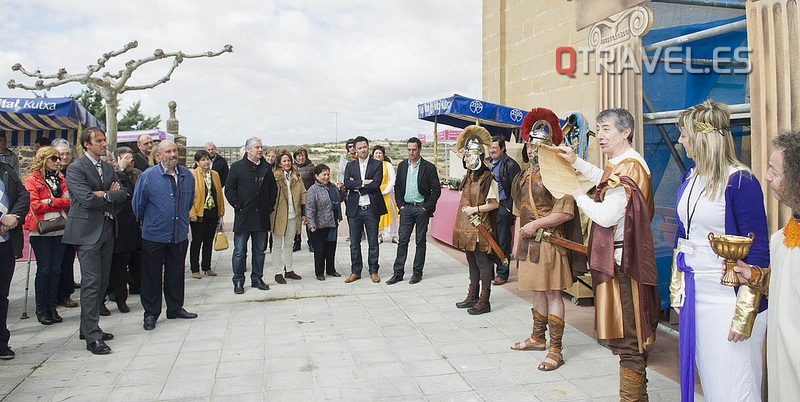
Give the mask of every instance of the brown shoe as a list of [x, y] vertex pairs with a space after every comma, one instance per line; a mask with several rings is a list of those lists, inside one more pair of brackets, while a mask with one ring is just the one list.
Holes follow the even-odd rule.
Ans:
[[285, 277], [291, 279], [295, 280], [299, 280], [303, 278], [302, 277], [294, 272], [295, 271], [290, 271], [285, 273]]
[[78, 307], [79, 303], [77, 301], [70, 299], [72, 298], [66, 298], [68, 299], [61, 300], [58, 304], [64, 307], [70, 307], [68, 308]]
[[370, 276], [373, 283], [379, 283], [381, 280], [378, 274], [374, 273], [376, 274], [371, 274]]
[[201, 279], [202, 276], [201, 276], [200, 272], [193, 272], [192, 275], [193, 278], [196, 279]]
[[345, 283], [350, 283], [360, 279], [362, 278], [358, 275], [354, 274], [350, 274], [345, 280]]
[[206, 271], [205, 272], [207, 276], [217, 276], [217, 274], [214, 270], [210, 269]]
[[276, 273], [275, 278], [276, 283], [281, 284], [285, 284], [287, 283], [282, 274], [277, 274]]
[[495, 278], [492, 282], [493, 285], [502, 285], [506, 283], [507, 281], [508, 280], [504, 279], [497, 277], [499, 278]]

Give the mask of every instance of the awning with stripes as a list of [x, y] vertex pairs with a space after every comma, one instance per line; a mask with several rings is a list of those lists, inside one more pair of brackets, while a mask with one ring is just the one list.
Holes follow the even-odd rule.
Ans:
[[47, 137], [51, 139], [64, 138], [74, 145], [77, 141], [78, 133], [85, 127], [100, 127], [105, 129], [104, 125], [72, 98], [0, 98], [0, 131], [6, 135], [9, 146], [30, 145], [39, 137]]

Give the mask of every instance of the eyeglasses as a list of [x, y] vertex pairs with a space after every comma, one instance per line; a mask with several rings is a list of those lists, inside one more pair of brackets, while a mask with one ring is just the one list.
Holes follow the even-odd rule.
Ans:
[[55, 155], [50, 157], [49, 156], [49, 160], [54, 162], [58, 162], [60, 161], [60, 157]]

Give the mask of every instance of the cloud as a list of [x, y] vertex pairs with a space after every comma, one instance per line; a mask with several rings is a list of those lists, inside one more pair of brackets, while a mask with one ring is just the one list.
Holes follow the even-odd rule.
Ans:
[[[433, 129], [430, 123], [417, 120], [416, 104], [456, 93], [481, 97], [481, 2], [475, 0], [413, 1], [324, 1], [314, 0], [232, 1], [223, 2], [202, 0], [116, 2], [98, 1], [61, 2], [13, 0], [0, 3], [0, 14], [4, 15], [3, 47], [0, 51], [0, 81], [32, 82], [9, 68], [18, 61], [28, 68], [52, 73], [64, 66], [70, 73], [81, 73], [104, 53], [137, 39], [139, 46], [108, 65], [112, 72], [119, 70], [125, 61], [148, 56], [156, 49], [194, 53], [220, 49], [226, 44], [232, 44], [235, 52], [215, 58], [184, 60], [167, 83], [150, 90], [126, 92], [122, 97], [122, 109], [141, 99], [143, 113], [168, 117], [167, 101], [177, 101], [181, 133], [188, 136], [190, 146], [213, 140], [220, 146], [242, 144], [249, 136], [258, 135], [267, 144], [309, 143], [334, 140], [338, 118], [338, 139], [364, 134], [373, 138], [404, 138]], [[164, 61], [136, 70], [130, 84], [145, 84], [160, 78], [171, 64]], [[81, 91], [76, 84], [52, 90], [47, 96], [64, 96]], [[2, 85], [0, 96], [28, 96], [24, 90], [10, 90]]]

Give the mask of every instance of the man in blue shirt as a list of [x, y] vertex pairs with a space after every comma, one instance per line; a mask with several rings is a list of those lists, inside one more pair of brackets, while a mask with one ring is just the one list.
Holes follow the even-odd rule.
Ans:
[[190, 171], [184, 167], [177, 165], [178, 153], [177, 147], [172, 141], [164, 140], [157, 145], [157, 153], [161, 160], [159, 164], [141, 174], [137, 181], [132, 202], [135, 215], [142, 224], [143, 249], [140, 296], [144, 311], [144, 330], [153, 330], [161, 310], [162, 266], [163, 263], [164, 296], [167, 307], [167, 319], [177, 318], [188, 319], [196, 318], [197, 314], [187, 312], [183, 307], [184, 299], [184, 270], [189, 228], [189, 213], [194, 197], [194, 178]]
[[[520, 172], [520, 168], [516, 161], [509, 157], [506, 152], [505, 139], [501, 136], [496, 136], [492, 138], [492, 145], [489, 152], [490, 156], [489, 161], [492, 165], [492, 171], [498, 185], [500, 206], [497, 211], [498, 244], [506, 256], [511, 256], [511, 243], [512, 237], [511, 232], [514, 220], [512, 210], [513, 202], [511, 194], [511, 184], [516, 175]], [[496, 270], [496, 278], [491, 282], [495, 285], [502, 285], [508, 280], [509, 274], [509, 266], [497, 265]]]
[[437, 202], [441, 194], [441, 187], [436, 167], [431, 163], [421, 158], [421, 141], [415, 137], [411, 137], [407, 142], [408, 159], [399, 163], [395, 187], [395, 195], [396, 203], [399, 209], [400, 222], [399, 229], [399, 241], [396, 258], [393, 268], [393, 276], [386, 282], [389, 286], [403, 280], [405, 264], [412, 230], [416, 230], [416, 249], [413, 264], [413, 272], [409, 284], [415, 284], [421, 281], [425, 261], [427, 240], [426, 236], [429, 221], [435, 210]]

